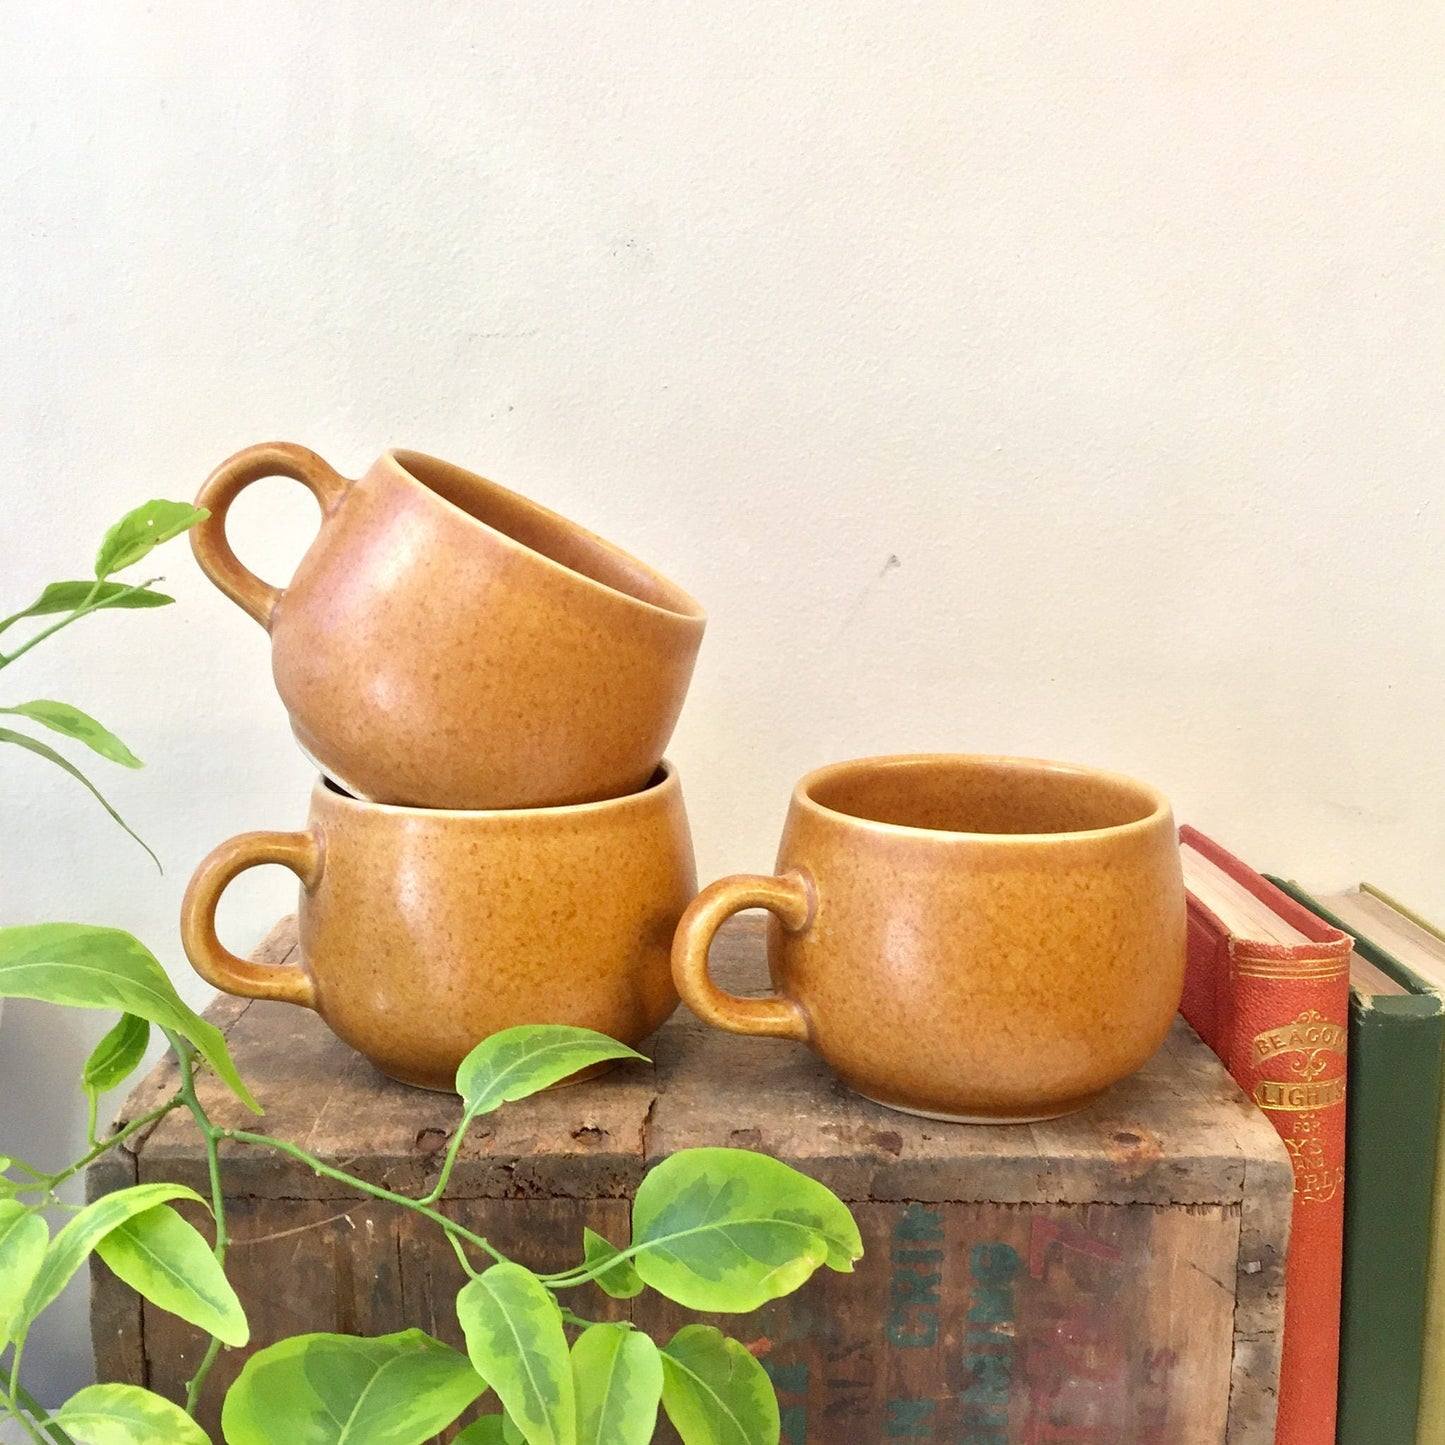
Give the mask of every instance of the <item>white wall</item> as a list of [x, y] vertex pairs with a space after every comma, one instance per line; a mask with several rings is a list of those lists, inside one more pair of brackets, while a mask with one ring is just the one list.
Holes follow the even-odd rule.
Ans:
[[[532, 495], [653, 562], [704, 601], [712, 620], [676, 742], [704, 877], [769, 865], [792, 779], [822, 761], [889, 750], [1003, 750], [1109, 765], [1158, 783], [1190, 819], [1263, 866], [1330, 889], [1367, 876], [1445, 915], [1440, 717], [1445, 713], [1445, 324], [1445, 18], [1420, 4], [873, 3], [382, 4], [10, 4], [0, 9], [0, 428], [0, 613], [54, 576], [83, 574], [103, 527], [145, 496], [189, 496], [217, 460], [272, 436], [307, 443], [352, 475], [390, 444], [432, 450]], [[175, 917], [188, 870], [217, 841], [244, 828], [300, 825], [309, 779], [268, 686], [265, 635], [202, 580], [182, 543], [159, 558], [177, 608], [96, 618], [0, 677], [2, 700], [59, 695], [99, 714], [151, 764], [137, 776], [98, 766], [117, 804], [166, 859], [162, 878], [70, 782], [16, 751], [0, 758], [0, 922], [77, 917], [132, 928], [165, 958], [191, 1000], [207, 997], [178, 952]], [[59, 1161], [77, 1142], [72, 1079], [94, 1032], [16, 1004], [0, 1031], [4, 1142]], [[241, 554], [279, 580], [305, 545], [315, 511], [300, 489], [278, 480], [247, 494], [236, 525]], [[222, 921], [234, 947], [251, 943], [294, 896], [288, 874], [239, 884]], [[33, 1351], [52, 1392], [85, 1371], [81, 1302]]]

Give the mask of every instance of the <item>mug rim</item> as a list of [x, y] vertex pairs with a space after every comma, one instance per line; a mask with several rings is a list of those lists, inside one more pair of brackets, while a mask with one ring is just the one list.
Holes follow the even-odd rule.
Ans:
[[[442, 458], [410, 448], [389, 448], [380, 457], [401, 479], [425, 491], [428, 496], [471, 525], [482, 528], [506, 545], [581, 583], [667, 618], [698, 624], [706, 623], [706, 611], [690, 594], [658, 570], [631, 553], [550, 508], [487, 477]], [[677, 605], [663, 606], [562, 563], [452, 502], [412, 471], [411, 458], [456, 473], [487, 488], [543, 520], [581, 538], [610, 557], [644, 572]]]
[[324, 770], [319, 770], [312, 791], [314, 798], [361, 815], [384, 815], [420, 819], [507, 820], [532, 817], [551, 818], [586, 816], [609, 810], [619, 810], [629, 805], [641, 806], [679, 790], [678, 771], [669, 758], [662, 758], [643, 788], [615, 797], [579, 803], [514, 808], [464, 809], [428, 807], [377, 802], [353, 794]]
[[[1172, 818], [1172, 803], [1159, 789], [1132, 776], [1091, 766], [1047, 759], [1000, 754], [940, 753], [878, 755], [840, 761], [818, 767], [797, 780], [791, 806], [848, 826], [886, 835], [939, 841], [966, 840], [1001, 847], [1035, 847], [1046, 842], [1074, 842], [1111, 839], [1152, 830]], [[962, 764], [981, 765], [1034, 773], [1042, 772], [1100, 779], [1132, 790], [1153, 805], [1145, 816], [1125, 822], [1087, 829], [1012, 833], [966, 831], [887, 822], [850, 813], [821, 803], [811, 793], [816, 786], [841, 778], [895, 768]]]

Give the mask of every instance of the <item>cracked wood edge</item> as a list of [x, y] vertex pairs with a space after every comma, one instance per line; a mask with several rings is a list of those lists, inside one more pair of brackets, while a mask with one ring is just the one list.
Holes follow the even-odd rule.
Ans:
[[1285, 1267], [1293, 1204], [1294, 1173], [1282, 1145], [1276, 1157], [1246, 1160], [1235, 1293], [1233, 1369], [1231, 1375], [1229, 1425], [1224, 1445], [1273, 1445], [1275, 1430], [1282, 1340]]

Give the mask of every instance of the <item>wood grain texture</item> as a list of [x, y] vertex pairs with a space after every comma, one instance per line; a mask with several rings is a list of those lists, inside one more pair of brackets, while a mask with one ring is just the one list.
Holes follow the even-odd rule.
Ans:
[[[714, 1319], [761, 1357], [780, 1394], [786, 1443], [961, 1439], [1009, 1445], [1128, 1440], [1145, 1445], [1270, 1445], [1292, 1175], [1278, 1137], [1185, 1024], [1179, 1023], [1156, 1058], [1089, 1111], [1043, 1125], [955, 1127], [888, 1111], [849, 1093], [801, 1046], [716, 1033], [681, 1009], [651, 1042], [654, 1061], [501, 1109], [471, 1131], [443, 1207], [511, 1255], [541, 1270], [577, 1260], [584, 1224], [625, 1245], [630, 1196], [650, 1164], [682, 1147], [721, 1145], [758, 1149], [790, 1162], [839, 1191], [857, 1215], [868, 1252], [852, 1276], [822, 1272], [796, 1294], [747, 1316]], [[226, 1189], [236, 1243], [230, 1267], [260, 1345], [294, 1332], [338, 1329], [378, 1334], [415, 1324], [459, 1346], [452, 1301], [463, 1277], [450, 1248], [434, 1229], [399, 1208], [358, 1198], [293, 1161], [238, 1146], [225, 1151]], [[302, 1009], [224, 999], [210, 1013], [225, 1027], [239, 1066], [268, 1111], [257, 1123], [209, 1077], [201, 1093], [217, 1119], [270, 1132], [386, 1188], [421, 1193], [430, 1187], [460, 1112], [455, 1098], [407, 1088], [380, 1076]], [[94, 1281], [96, 1356], [103, 1378], [144, 1380], [172, 1395], [182, 1388], [204, 1342], [184, 1325], [145, 1307], [97, 1265]], [[162, 1177], [205, 1187], [204, 1157], [188, 1120], [173, 1114], [92, 1171], [91, 1193]], [[735, 991], [766, 991], [760, 929], [742, 919], [718, 936], [713, 968]], [[689, 1318], [657, 1295], [616, 1303], [589, 1286], [567, 1302], [586, 1318], [631, 1318], [663, 1339]], [[174, 1061], [164, 1060], [131, 1097], [121, 1118], [136, 1117], [175, 1088]], [[247, 1352], [224, 1352], [201, 1416], [208, 1423]], [[263, 948], [269, 963], [294, 959], [294, 929], [280, 928]]]

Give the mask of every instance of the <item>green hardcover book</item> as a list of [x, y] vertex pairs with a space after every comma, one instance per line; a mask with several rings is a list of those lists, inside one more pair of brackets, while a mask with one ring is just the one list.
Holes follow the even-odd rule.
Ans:
[[[1445, 1161], [1445, 1112], [1441, 1112], [1442, 1138], [1437, 1153], [1437, 1180], [1433, 1210], [1421, 1399], [1417, 1439], [1420, 1445], [1432, 1445], [1445, 1440], [1445, 1171], [1438, 1166]], [[1371, 925], [1374, 932], [1420, 976], [1430, 982], [1445, 997], [1445, 934], [1435, 925], [1369, 883], [1361, 883], [1358, 907], [1375, 920]]]
[[[1400, 955], [1408, 952], [1376, 915], [1377, 899], [1361, 892], [1312, 896], [1294, 883], [1274, 880], [1319, 916], [1352, 934], [1357, 942], [1351, 962], [1346, 1137], [1346, 1186], [1338, 1430], [1338, 1445], [1416, 1445], [1427, 1357], [1428, 1277], [1445, 1070], [1445, 972], [1437, 979]], [[1421, 1432], [1419, 1441], [1445, 1439]]]

